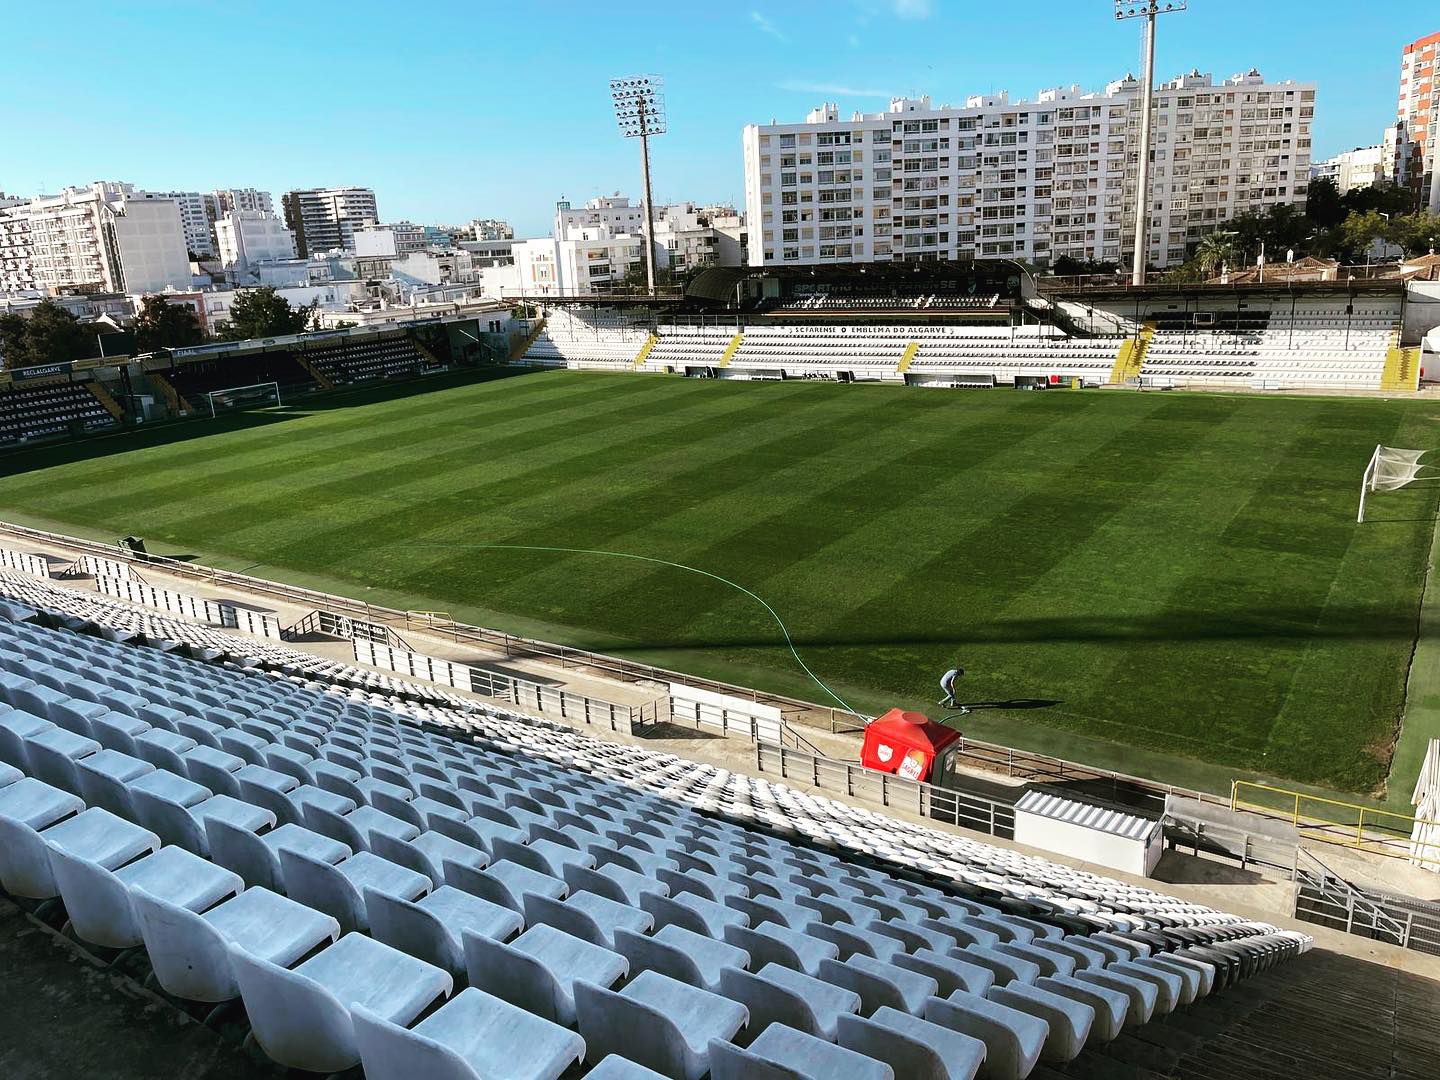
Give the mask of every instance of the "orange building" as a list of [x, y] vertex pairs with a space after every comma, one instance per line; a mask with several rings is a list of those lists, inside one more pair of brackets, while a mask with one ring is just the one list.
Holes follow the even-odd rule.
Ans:
[[1421, 206], [1440, 211], [1440, 170], [1436, 166], [1437, 149], [1440, 145], [1437, 128], [1440, 123], [1440, 31], [1407, 44], [1403, 49], [1401, 75], [1397, 112], [1398, 129], [1401, 137], [1396, 140], [1396, 159], [1393, 165], [1393, 176], [1399, 182], [1405, 183], [1414, 190]]

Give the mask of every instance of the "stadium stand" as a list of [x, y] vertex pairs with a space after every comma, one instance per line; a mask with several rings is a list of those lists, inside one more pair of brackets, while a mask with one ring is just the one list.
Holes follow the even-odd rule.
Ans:
[[1381, 389], [1389, 350], [1399, 328], [1397, 311], [1385, 304], [1356, 305], [1348, 314], [1343, 304], [1306, 301], [1291, 312], [1259, 311], [1213, 313], [1201, 319], [1158, 312], [1152, 319], [1156, 331], [1145, 353], [1140, 377], [1154, 384], [1181, 386], [1233, 381], [1254, 388], [1296, 388]]
[[195, 409], [203, 408], [207, 394], [244, 385], [276, 382], [283, 393], [288, 389], [313, 388], [315, 383], [309, 371], [288, 352], [282, 350], [256, 353], [242, 357], [218, 356], [212, 359], [183, 363], [160, 369], [162, 375], [185, 402]]
[[399, 335], [377, 339], [355, 338], [319, 346], [309, 345], [303, 352], [304, 358], [333, 385], [344, 385], [398, 378], [407, 378], [442, 370], [449, 364], [448, 347], [442, 335], [429, 335], [430, 341], [422, 341], [417, 333], [407, 332]]
[[649, 337], [648, 330], [615, 318], [595, 317], [585, 318], [561, 309], [547, 314], [545, 326], [532, 342], [525, 355], [527, 362], [556, 364], [582, 370], [627, 370], [634, 367], [636, 359]]
[[0, 444], [12, 443], [72, 434], [75, 430], [92, 431], [114, 426], [117, 421], [85, 384], [63, 383], [29, 388], [14, 387], [0, 390]]
[[235, 640], [207, 662], [127, 637], [114, 604], [61, 615], [7, 574], [0, 640], [0, 885], [25, 902], [59, 899], [77, 939], [102, 948], [144, 947], [157, 984], [180, 1002], [242, 1001], [255, 1042], [282, 1066], [327, 1073], [362, 1064], [369, 1078], [423, 1075], [557, 1077], [583, 1059], [600, 1075], [749, 1076], [760, 1062], [806, 1075], [912, 1076], [1041, 1077], [1081, 1057], [1134, 1061], [1135, 1036], [1193, 1013], [1204, 1019], [1155, 1043], [1167, 1046], [1190, 1030], [1218, 1031], [1252, 1010], [1249, 981], [1311, 949], [1308, 936], [777, 784], [474, 703], [465, 710], [222, 662], [253, 647]]
[[[743, 379], [823, 378], [844, 381], [891, 381], [934, 386], [998, 386], [1080, 382], [1089, 386], [1129, 380], [1160, 387], [1242, 386], [1248, 389], [1414, 389], [1416, 369], [1397, 375], [1398, 302], [1377, 298], [1351, 305], [1324, 298], [1309, 298], [1280, 306], [1254, 300], [1243, 309], [1203, 312], [1159, 309], [1146, 313], [1108, 313], [1114, 327], [1128, 331], [1127, 336], [1076, 336], [1053, 325], [987, 325], [929, 318], [908, 322], [783, 322], [752, 316], [713, 326], [660, 321], [654, 328], [622, 318], [556, 310], [525, 359], [583, 369], [636, 370]], [[880, 311], [882, 301], [898, 317], [896, 299], [817, 292], [785, 301], [773, 314]], [[917, 315], [931, 314], [930, 301], [945, 299], [940, 294], [921, 294], [905, 301]]]
[[259, 639], [224, 634], [205, 626], [160, 614], [136, 604], [81, 594], [6, 570], [0, 572], [0, 596], [46, 612], [64, 625], [91, 623], [102, 627], [106, 637], [115, 640], [139, 640], [163, 649], [183, 648], [204, 659], [270, 670], [292, 678], [317, 679], [358, 690], [389, 693], [416, 700], [441, 702], [463, 707], [466, 700], [439, 688], [410, 682]]

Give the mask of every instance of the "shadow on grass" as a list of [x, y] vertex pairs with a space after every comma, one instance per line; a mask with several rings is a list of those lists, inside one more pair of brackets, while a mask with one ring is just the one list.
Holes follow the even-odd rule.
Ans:
[[[1184, 642], [1261, 640], [1284, 643], [1324, 641], [1356, 642], [1415, 639], [1417, 626], [1414, 612], [1378, 606], [1333, 604], [1247, 612], [1173, 611], [1148, 617], [1060, 616], [980, 621], [960, 627], [902, 634], [879, 632], [828, 636], [791, 633], [798, 649], [895, 648], [989, 644], [1065, 644], [1083, 642]], [[778, 637], [749, 633], [692, 638], [679, 635], [663, 642], [617, 642], [606, 647], [608, 651], [626, 653], [663, 653], [671, 651], [784, 647]], [[1058, 703], [1036, 698], [1035, 703], [980, 703], [983, 708], [1042, 708]], [[1426, 620], [1419, 628], [1420, 633], [1440, 635], [1440, 621]]]
[[218, 434], [268, 427], [330, 411], [436, 393], [472, 384], [536, 374], [538, 369], [518, 368], [477, 368], [461, 370], [407, 381], [346, 388], [300, 396], [283, 407], [227, 413], [213, 419], [208, 417], [162, 421], [66, 441], [14, 448], [0, 452], [0, 477], [133, 451], [181, 443]]

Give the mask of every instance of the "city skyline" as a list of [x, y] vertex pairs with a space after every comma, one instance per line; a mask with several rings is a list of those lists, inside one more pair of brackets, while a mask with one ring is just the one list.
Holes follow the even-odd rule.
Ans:
[[[124, 180], [149, 190], [198, 190], [247, 185], [280, 194], [294, 188], [358, 185], [374, 188], [385, 219], [460, 223], [482, 215], [507, 218], [521, 237], [547, 234], [557, 198], [578, 204], [595, 195], [639, 190], [638, 154], [613, 126], [605, 80], [644, 70], [666, 76], [671, 129], [653, 147], [656, 200], [745, 203], [741, 132], [746, 123], [796, 122], [822, 101], [837, 101], [841, 113], [883, 110], [892, 95], [929, 94], [938, 104], [1005, 89], [1017, 100], [1058, 84], [1093, 91], [1139, 67], [1136, 24], [1115, 22], [1108, 0], [1047, 10], [1046, 24], [1018, 26], [1003, 13], [955, 0], [855, 0], [847, 5], [753, 3], [732, 11], [681, 11], [644, 3], [620, 3], [600, 13], [579, 4], [548, 3], [545, 42], [486, 47], [490, 25], [467, 7], [443, 3], [427, 8], [424, 24], [375, 5], [357, 4], [348, 23], [328, 28], [324, 54], [276, 32], [278, 5], [255, 5], [256, 18], [215, 32], [203, 18], [179, 20], [159, 4], [132, 6], [123, 18], [97, 5], [87, 18], [92, 31], [112, 44], [80, 67], [55, 62], [65, 40], [58, 27], [26, 9], [11, 14], [12, 30], [30, 45], [0, 77], [0, 91], [10, 103], [6, 147], [0, 151], [0, 190], [26, 197], [100, 179]], [[1314, 160], [1378, 141], [1393, 116], [1402, 45], [1439, 28], [1440, 18], [1419, 10], [1361, 11], [1339, 3], [1278, 2], [1258, 9], [1230, 0], [1200, 0], [1161, 28], [1157, 80], [1197, 69], [1221, 79], [1254, 66], [1270, 81], [1316, 81], [1318, 88]], [[358, 81], [347, 76], [347, 62], [371, 73]], [[419, 34], [424, 48], [396, 48]]]

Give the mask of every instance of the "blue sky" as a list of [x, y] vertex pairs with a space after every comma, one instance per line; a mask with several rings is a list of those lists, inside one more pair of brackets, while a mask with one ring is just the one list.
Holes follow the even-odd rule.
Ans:
[[[842, 110], [880, 110], [891, 95], [926, 91], [939, 103], [1000, 89], [1028, 98], [1044, 86], [1077, 83], [1090, 90], [1139, 66], [1139, 23], [1115, 23], [1111, 0], [1041, 0], [1027, 4], [974, 0], [769, 0], [720, 5], [695, 2], [527, 2], [244, 0], [240, 3], [72, 2], [6, 6], [7, 63], [0, 67], [0, 190], [25, 195], [101, 178], [186, 190], [252, 185], [279, 193], [289, 187], [342, 184], [374, 186], [384, 218], [453, 223], [479, 216], [508, 217], [523, 235], [545, 234], [556, 198], [580, 200], [618, 189], [638, 195], [638, 147], [619, 138], [610, 114], [607, 79], [643, 71], [666, 77], [670, 133], [653, 141], [656, 200], [742, 201], [740, 130], [746, 122], [796, 121], [821, 100], [838, 100]], [[1157, 79], [1198, 68], [1220, 78], [1255, 65], [1268, 77], [1318, 81], [1316, 157], [1377, 140], [1394, 113], [1401, 45], [1440, 28], [1440, 5], [1405, 0], [1192, 0], [1190, 12], [1161, 19]]]

